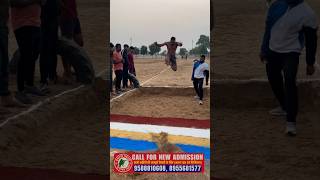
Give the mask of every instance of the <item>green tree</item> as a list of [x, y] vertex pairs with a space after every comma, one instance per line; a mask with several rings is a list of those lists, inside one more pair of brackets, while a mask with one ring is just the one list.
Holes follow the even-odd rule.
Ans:
[[140, 49], [138, 47], [134, 47], [134, 54], [140, 54]]
[[145, 55], [148, 53], [148, 49], [147, 46], [145, 46], [143, 45], [140, 50], [140, 54]]
[[204, 35], [200, 35], [200, 37], [197, 42], [196, 44], [197, 46], [192, 49], [191, 49], [189, 53], [194, 55], [207, 54], [209, 53], [208, 50], [210, 47], [210, 41], [209, 36]]
[[150, 55], [152, 55], [152, 56], [160, 52], [161, 50], [161, 48], [154, 43], [150, 45], [149, 44]]
[[160, 55], [162, 56], [166, 56], [167, 55], [167, 51], [165, 50], [161, 52]]
[[210, 47], [210, 40], [209, 36], [204, 35], [200, 35], [200, 37], [197, 42], [196, 45], [206, 47], [208, 50]]
[[180, 48], [179, 55], [181, 56], [185, 56], [188, 52], [186, 48]]

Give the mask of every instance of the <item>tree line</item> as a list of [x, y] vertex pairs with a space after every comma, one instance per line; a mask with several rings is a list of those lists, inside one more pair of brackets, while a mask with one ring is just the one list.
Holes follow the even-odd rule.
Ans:
[[[178, 54], [181, 56], [190, 55], [198, 55], [203, 54], [207, 55], [209, 52], [210, 43], [210, 39], [209, 36], [204, 35], [200, 35], [200, 36], [197, 42], [196, 41], [196, 46], [192, 49], [188, 51], [186, 48], [180, 48], [180, 50]], [[166, 51], [162, 51], [160, 54], [161, 48], [153, 43], [149, 46], [143, 45], [139, 48], [140, 47], [134, 47], [134, 50], [135, 54], [144, 55], [160, 55], [165, 56], [167, 52]]]

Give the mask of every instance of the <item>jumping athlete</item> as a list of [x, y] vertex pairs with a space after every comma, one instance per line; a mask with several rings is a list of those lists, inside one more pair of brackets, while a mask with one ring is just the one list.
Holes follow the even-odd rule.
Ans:
[[182, 46], [182, 43], [176, 42], [176, 38], [175, 37], [171, 37], [171, 40], [168, 42], [164, 42], [166, 43], [159, 44], [156, 42], [155, 41], [155, 45], [160, 46], [158, 47], [167, 46], [167, 55], [165, 61], [166, 64], [171, 66], [172, 70], [175, 71], [177, 70], [176, 57], [176, 51], [178, 46]]
[[205, 55], [201, 55], [201, 56], [200, 60], [196, 60], [194, 61], [192, 77], [191, 79], [193, 82], [194, 88], [197, 95], [196, 94], [195, 99], [199, 100], [199, 105], [202, 105], [203, 103], [203, 85], [204, 77], [206, 77], [206, 85], [208, 85], [209, 75], [209, 66], [206, 62], [205, 64]]

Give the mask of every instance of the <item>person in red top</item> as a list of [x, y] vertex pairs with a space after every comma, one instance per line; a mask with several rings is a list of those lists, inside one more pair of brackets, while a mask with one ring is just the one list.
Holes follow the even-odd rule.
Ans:
[[31, 94], [39, 96], [43, 96], [44, 94], [38, 88], [34, 86], [35, 63], [39, 55], [40, 47], [40, 29], [41, 21], [40, 17], [41, 13], [41, 6], [42, 0], [28, 0], [24, 1], [18, 0], [10, 0], [11, 8], [11, 17], [12, 25], [21, 56], [18, 62], [17, 73], [17, 77], [18, 91], [15, 96], [21, 102], [25, 104], [31, 104], [32, 100], [26, 94]]
[[131, 46], [129, 52], [128, 57], [129, 69], [128, 67], [129, 73], [130, 73], [136, 76], [136, 73], [134, 63], [134, 49], [135, 51], [134, 47]]
[[[78, 16], [76, 0], [61, 0], [62, 8], [61, 6], [60, 25], [61, 35], [66, 38], [72, 40], [74, 40], [79, 46], [83, 47], [84, 45], [81, 29], [81, 25]], [[71, 78], [72, 76], [71, 67], [70, 63], [65, 59], [61, 59], [63, 60], [64, 72], [64, 77], [67, 83]]]
[[115, 85], [116, 89], [116, 93], [119, 94], [121, 93], [121, 84], [123, 72], [123, 61], [121, 53], [121, 46], [120, 44], [116, 44], [116, 49], [113, 53], [113, 58], [112, 56], [113, 62], [113, 67], [116, 77], [116, 81]]
[[[134, 52], [135, 48], [131, 46], [129, 50], [128, 57], [128, 69], [129, 73], [135, 76], [136, 76], [136, 73], [134, 63]], [[132, 87], [133, 82], [132, 81], [130, 77], [129, 81], [130, 79], [130, 86]]]

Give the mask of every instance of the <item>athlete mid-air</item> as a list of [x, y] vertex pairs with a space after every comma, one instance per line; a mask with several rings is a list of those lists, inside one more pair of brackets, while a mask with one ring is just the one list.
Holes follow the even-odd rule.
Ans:
[[182, 46], [182, 43], [176, 41], [175, 37], [171, 37], [171, 40], [168, 42], [164, 42], [166, 43], [158, 44], [156, 41], [155, 44], [156, 45], [160, 47], [165, 46], [167, 47], [167, 55], [165, 59], [165, 62], [166, 64], [171, 66], [172, 70], [177, 71], [176, 55], [176, 51], [178, 46]]

